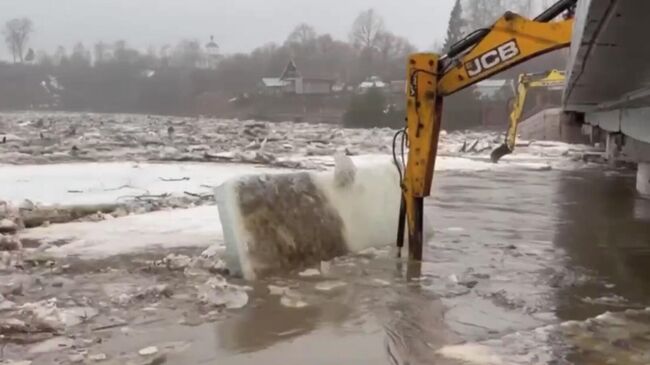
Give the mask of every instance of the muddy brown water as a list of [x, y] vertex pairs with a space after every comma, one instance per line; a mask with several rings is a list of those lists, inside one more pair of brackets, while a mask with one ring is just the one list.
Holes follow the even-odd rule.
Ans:
[[[354, 255], [334, 260], [329, 276], [305, 278], [292, 274], [253, 283], [247, 307], [220, 313], [214, 321], [186, 320], [193, 315], [193, 306], [181, 289], [178, 298], [162, 301], [157, 311], [133, 313], [128, 335], [115, 328], [93, 334], [102, 339], [89, 352], [105, 352], [109, 358], [105, 363], [127, 363], [121, 358], [149, 345], [177, 348], [166, 355], [166, 364], [428, 364], [504, 364], [578, 364], [609, 363], [644, 364], [650, 351], [650, 315], [643, 310], [650, 302], [650, 201], [639, 198], [634, 189], [634, 171], [586, 170], [570, 172], [556, 171], [445, 172], [436, 175], [434, 195], [426, 201], [426, 221], [436, 227], [436, 235], [425, 247], [425, 261], [420, 265], [408, 265], [393, 258], [393, 253], [387, 249], [371, 255]], [[279, 296], [269, 294], [267, 285], [290, 286], [308, 306], [297, 308], [283, 306]], [[438, 351], [450, 345], [476, 344], [496, 355], [481, 356], [471, 347], [463, 348], [464, 360], [444, 357]], [[67, 363], [66, 355], [51, 357], [32, 357], [36, 363]], [[346, 284], [330, 291], [316, 290], [322, 281], [340, 281]], [[617, 320], [599, 319], [593, 319], [609, 310]], [[173, 283], [182, 288], [185, 280], [176, 276]]]

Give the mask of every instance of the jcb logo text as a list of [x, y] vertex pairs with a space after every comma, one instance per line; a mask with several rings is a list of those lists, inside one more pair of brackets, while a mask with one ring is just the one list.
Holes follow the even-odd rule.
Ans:
[[512, 59], [519, 55], [520, 51], [515, 40], [513, 39], [494, 48], [471, 60], [465, 64], [465, 66], [467, 73], [470, 78], [480, 74], [485, 71], [492, 69], [503, 63]]

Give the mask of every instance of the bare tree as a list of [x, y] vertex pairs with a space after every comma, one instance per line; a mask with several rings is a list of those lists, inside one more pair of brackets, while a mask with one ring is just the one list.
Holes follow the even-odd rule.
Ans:
[[390, 32], [385, 31], [378, 35], [376, 49], [383, 60], [388, 61], [398, 59], [402, 60], [409, 54], [415, 52], [415, 47], [405, 38], [395, 35]]
[[467, 2], [467, 5], [463, 8], [468, 10], [468, 15], [466, 20], [471, 30], [482, 28], [489, 26], [505, 13], [506, 7], [504, 4], [504, 0], [473, 0]]
[[89, 67], [91, 64], [91, 57], [90, 53], [80, 41], [73, 48], [72, 54], [70, 57], [70, 63], [75, 67]]
[[376, 49], [383, 60], [386, 60], [393, 56], [394, 46], [397, 37], [390, 32], [383, 32], [378, 34], [376, 44]]
[[27, 18], [17, 18], [8, 21], [5, 25], [3, 32], [6, 44], [12, 53], [14, 64], [18, 61], [24, 62], [24, 49], [30, 35], [33, 31], [33, 24], [31, 20]]
[[132, 64], [136, 62], [140, 57], [139, 51], [128, 46], [126, 41], [122, 40], [117, 40], [112, 46], [113, 55], [112, 60], [113, 61], [124, 64]]
[[106, 43], [100, 41], [94, 45], [94, 60], [95, 64], [100, 64], [106, 61], [107, 56], [108, 46]]
[[66, 51], [65, 47], [60, 45], [57, 48], [54, 55], [54, 64], [59, 65], [67, 63], [68, 61], [67, 51]]
[[368, 9], [368, 10], [361, 12], [354, 21], [349, 37], [351, 42], [355, 47], [363, 49], [370, 49], [376, 47], [379, 39], [385, 28], [383, 19], [372, 9]]
[[188, 68], [202, 67], [206, 57], [200, 44], [197, 40], [191, 39], [185, 39], [180, 41], [174, 49], [172, 55], [172, 61], [174, 66]]
[[54, 61], [52, 57], [50, 55], [43, 51], [39, 51], [36, 55], [36, 62], [37, 64], [46, 68], [52, 68], [54, 65]]
[[313, 27], [305, 23], [302, 23], [297, 26], [294, 29], [289, 35], [286, 40], [285, 44], [299, 44], [303, 45], [314, 41], [317, 37], [317, 33]]

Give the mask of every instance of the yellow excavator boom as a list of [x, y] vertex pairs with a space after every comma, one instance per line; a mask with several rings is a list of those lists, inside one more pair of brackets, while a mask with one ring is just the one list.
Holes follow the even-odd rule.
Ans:
[[491, 152], [491, 160], [496, 163], [502, 157], [513, 152], [516, 144], [517, 128], [521, 120], [529, 89], [542, 88], [550, 88], [564, 87], [565, 83], [565, 71], [553, 70], [543, 73], [531, 73], [519, 75], [517, 84], [517, 88], [510, 116], [509, 124], [504, 143]]
[[[405, 223], [408, 229], [409, 253], [410, 259], [421, 260], [423, 240], [423, 199], [430, 194], [440, 129], [443, 98], [531, 58], [570, 45], [573, 23], [572, 15], [577, 0], [561, 0], [532, 20], [510, 12], [501, 17], [492, 27], [476, 31], [450, 48], [449, 52], [442, 56], [430, 53], [421, 53], [410, 55], [407, 62], [406, 133], [409, 148], [407, 164], [402, 174], [402, 202], [399, 217], [397, 244], [401, 249], [403, 243]], [[570, 15], [563, 20], [551, 21], [565, 12]]]

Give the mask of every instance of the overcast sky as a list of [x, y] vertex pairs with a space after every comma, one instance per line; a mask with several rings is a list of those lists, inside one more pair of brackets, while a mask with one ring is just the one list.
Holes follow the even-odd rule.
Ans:
[[[301, 22], [312, 24], [319, 33], [329, 33], [339, 39], [346, 39], [352, 22], [359, 12], [372, 7], [384, 18], [388, 29], [399, 35], [406, 37], [420, 49], [425, 49], [444, 37], [453, 0], [206, 0], [0, 0], [0, 22], [5, 23], [8, 19], [27, 16], [34, 21], [35, 31], [29, 46], [37, 50], [53, 51], [58, 45], [63, 45], [69, 50], [75, 42], [81, 41], [88, 47], [100, 40], [111, 42], [124, 38], [132, 46], [143, 50], [150, 46], [160, 47], [165, 44], [173, 44], [184, 38], [195, 38], [207, 42], [212, 33], [224, 53], [247, 51], [271, 41], [282, 42], [294, 26]], [[8, 51], [3, 41], [0, 47], [0, 57], [8, 60]]]

